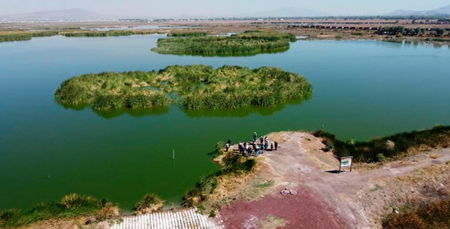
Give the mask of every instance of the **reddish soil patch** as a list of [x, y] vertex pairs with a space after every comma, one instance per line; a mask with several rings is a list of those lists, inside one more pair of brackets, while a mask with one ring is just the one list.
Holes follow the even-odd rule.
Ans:
[[242, 200], [230, 206], [224, 208], [219, 212], [223, 221], [223, 225], [227, 228], [236, 228], [255, 229], [260, 227], [258, 221], [265, 220], [269, 214], [286, 220], [286, 226], [283, 228], [302, 229], [300, 228], [317, 229], [350, 228], [339, 216], [339, 215], [330, 208], [319, 198], [306, 188], [301, 187], [296, 189], [298, 193], [297, 195], [290, 195], [284, 196], [278, 193], [268, 195], [257, 201], [251, 202]]

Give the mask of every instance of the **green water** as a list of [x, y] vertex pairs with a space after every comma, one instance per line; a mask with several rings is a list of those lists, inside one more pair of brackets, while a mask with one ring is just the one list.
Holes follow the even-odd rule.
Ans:
[[[40, 201], [56, 199], [73, 192], [108, 198], [119, 203], [121, 207], [129, 209], [147, 192], [154, 192], [171, 202], [178, 202], [187, 189], [192, 188], [199, 178], [217, 169], [207, 154], [218, 140], [243, 140], [251, 138], [254, 130], [261, 134], [281, 130], [314, 130], [323, 128], [336, 134], [343, 139], [353, 138], [363, 140], [398, 132], [431, 127], [437, 124], [450, 125], [450, 49], [446, 46], [401, 44], [372, 41], [300, 41], [292, 44], [289, 51], [279, 54], [267, 54], [250, 57], [234, 57], [220, 58], [160, 55], [150, 52], [160, 35], [144, 36], [93, 38], [68, 38], [62, 37], [36, 38], [28, 42], [0, 43], [0, 209], [29, 207]], [[77, 110], [62, 107], [54, 101], [53, 93], [62, 81], [76, 75], [95, 72], [161, 69], [174, 64], [206, 64], [218, 67], [224, 65], [242, 65], [254, 68], [262, 66], [275, 66], [304, 75], [313, 86], [313, 95], [311, 99], [300, 104], [289, 104], [269, 109], [229, 111], [198, 111], [186, 112], [173, 105], [169, 110], [151, 111], [116, 112], [97, 114], [89, 108]], [[172, 160], [172, 150], [175, 150], [176, 159]]]

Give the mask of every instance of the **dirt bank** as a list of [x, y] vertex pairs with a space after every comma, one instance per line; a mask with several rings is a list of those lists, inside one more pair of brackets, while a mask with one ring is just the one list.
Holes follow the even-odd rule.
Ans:
[[[394, 192], [394, 186], [390, 185], [402, 177], [416, 176], [418, 170], [427, 169], [434, 165], [443, 165], [450, 160], [450, 149], [443, 149], [385, 164], [376, 169], [368, 170], [355, 170], [350, 173], [335, 173], [339, 168], [339, 162], [331, 152], [324, 152], [321, 140], [307, 133], [297, 132], [280, 132], [268, 135], [269, 139], [278, 141], [280, 145], [278, 151], [268, 151], [263, 154], [261, 162], [266, 164], [260, 172], [259, 177], [268, 180], [272, 180], [276, 183], [263, 197], [256, 201], [239, 200], [233, 204], [222, 209], [220, 215], [226, 228], [261, 228], [260, 221], [272, 215], [287, 221], [283, 228], [376, 228], [381, 227], [380, 220], [383, 215], [393, 211], [394, 207], [407, 203], [409, 199], [397, 200], [399, 195], [405, 195], [400, 192]], [[429, 195], [433, 196], [428, 188], [422, 192], [419, 186], [423, 186], [426, 183], [408, 182], [401, 183], [402, 191], [408, 188], [416, 190], [415, 197], [421, 199], [417, 195], [425, 198]], [[434, 173], [433, 181], [439, 181], [439, 183], [431, 192], [441, 193], [450, 179], [445, 173]], [[296, 190], [299, 194], [283, 196], [279, 193], [286, 188]], [[419, 179], [426, 180], [426, 176]], [[443, 170], [439, 166], [438, 171]], [[439, 199], [439, 193], [435, 195]]]

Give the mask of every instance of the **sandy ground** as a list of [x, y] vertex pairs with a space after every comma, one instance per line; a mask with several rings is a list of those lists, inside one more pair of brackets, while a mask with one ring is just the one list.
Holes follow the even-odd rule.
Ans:
[[[322, 151], [323, 145], [321, 140], [307, 133], [295, 132], [282, 132], [269, 135], [269, 140], [277, 140], [280, 144], [278, 151], [270, 151], [263, 153], [268, 168], [259, 175], [269, 179], [274, 180], [276, 184], [269, 194], [257, 201], [251, 202], [241, 200], [234, 204], [224, 208], [220, 212], [226, 228], [260, 228], [258, 221], [272, 215], [286, 220], [287, 222], [284, 228], [375, 228], [380, 227], [380, 222], [375, 219], [374, 213], [389, 211], [386, 207], [386, 194], [377, 200], [368, 198], [366, 194], [372, 192], [375, 183], [405, 175], [422, 168], [428, 167], [435, 164], [444, 164], [450, 160], [450, 149], [445, 149], [416, 156], [400, 161], [385, 164], [380, 168], [372, 170], [338, 173], [334, 171], [339, 169], [339, 163], [332, 153]], [[298, 194], [284, 196], [279, 193], [285, 188], [297, 190]], [[375, 203], [369, 205], [367, 201]], [[434, 159], [428, 155], [434, 155]]]

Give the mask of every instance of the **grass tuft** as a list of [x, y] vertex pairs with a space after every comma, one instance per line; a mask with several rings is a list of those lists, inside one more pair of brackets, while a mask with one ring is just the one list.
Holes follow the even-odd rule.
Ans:
[[162, 210], [164, 206], [165, 201], [156, 195], [151, 193], [147, 193], [135, 206], [135, 210], [142, 214], [144, 214], [156, 212]]

